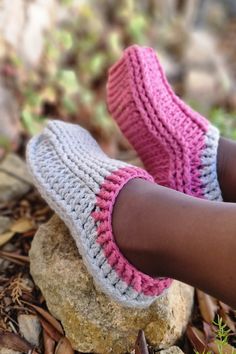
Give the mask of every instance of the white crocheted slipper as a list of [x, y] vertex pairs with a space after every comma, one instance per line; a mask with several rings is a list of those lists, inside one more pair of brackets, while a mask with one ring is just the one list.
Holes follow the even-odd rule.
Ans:
[[79, 126], [58, 121], [51, 121], [41, 134], [32, 138], [27, 147], [27, 163], [35, 184], [43, 197], [65, 223], [68, 227], [74, 239], [88, 271], [92, 275], [95, 285], [114, 300], [125, 306], [143, 308], [147, 307], [170, 286], [172, 280], [168, 278], [153, 278], [139, 271], [123, 256], [114, 240], [112, 231], [111, 218], [114, 203], [117, 196], [122, 187], [130, 180], [134, 178], [142, 178], [153, 182], [152, 177], [143, 170], [120, 161], [108, 158], [88, 132]]

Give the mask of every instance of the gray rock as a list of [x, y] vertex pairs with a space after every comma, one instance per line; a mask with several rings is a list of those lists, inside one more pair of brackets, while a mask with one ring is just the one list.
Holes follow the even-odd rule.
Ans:
[[30, 343], [34, 345], [39, 346], [39, 342], [41, 330], [41, 325], [39, 320], [37, 316], [36, 315], [26, 314], [19, 314], [17, 318], [19, 326], [20, 332], [25, 339]]
[[13, 147], [13, 148], [17, 147], [19, 142], [20, 124], [19, 116], [20, 114], [19, 106], [15, 94], [5, 87], [4, 82], [0, 79], [0, 107], [1, 115], [0, 134], [1, 144], [4, 148], [4, 145], [8, 146], [9, 145]]
[[4, 216], [0, 216], [0, 234], [1, 234], [8, 230], [11, 224], [11, 222], [10, 218]]
[[15, 351], [11, 349], [4, 348], [0, 348], [0, 354], [23, 354], [23, 353], [16, 351]]
[[46, 1], [38, 0], [27, 2], [23, 0], [3, 0], [0, 9], [0, 26], [1, 34], [4, 40], [13, 47], [18, 55], [22, 60], [25, 65], [36, 66], [39, 64], [43, 49], [44, 43], [45, 31], [50, 30], [53, 25], [55, 20], [56, 8], [57, 3], [56, 0], [48, 0]]
[[27, 9], [24, 27], [22, 34], [23, 39], [19, 49], [20, 54], [24, 61], [26, 65], [29, 65], [35, 67], [39, 64], [43, 50], [45, 41], [45, 32], [49, 30], [52, 27], [55, 16], [57, 3], [56, 0], [48, 0], [46, 1], [36, 0], [28, 4]]
[[120, 354], [133, 349], [139, 328], [144, 329], [146, 338], [151, 345], [158, 348], [169, 347], [179, 338], [185, 329], [190, 316], [193, 302], [193, 289], [187, 285], [174, 281], [170, 289], [147, 309], [136, 309], [126, 308], [113, 301], [94, 286], [93, 279], [88, 273], [74, 242], [68, 230], [62, 221], [55, 215], [48, 223], [40, 227], [33, 240], [29, 254], [30, 258], [30, 270], [35, 282], [40, 288], [46, 300], [49, 309], [54, 316], [62, 322], [66, 335], [72, 344], [73, 348], [81, 352], [112, 353]]
[[169, 348], [161, 351], [160, 350], [159, 354], [184, 354], [182, 350], [178, 347], [177, 346], [173, 346]]
[[29, 191], [31, 187], [31, 180], [27, 170], [26, 164], [19, 157], [14, 154], [8, 154], [4, 161], [0, 165], [0, 202], [6, 202], [11, 200], [15, 198], [19, 198]]
[[183, 59], [183, 66], [186, 74], [184, 79], [185, 95], [186, 99], [199, 104], [206, 110], [214, 104], [222, 100], [229, 92], [232, 84], [228, 70], [218, 49], [217, 51], [217, 46], [215, 38], [207, 32], [202, 30], [195, 30], [189, 34], [188, 43]]
[[[3, 271], [9, 268], [12, 263], [6, 259], [0, 257], [0, 267], [1, 271]], [[15, 251], [16, 247], [13, 243], [11, 243], [9, 242], [5, 244], [1, 249], [3, 251], [11, 252]]]

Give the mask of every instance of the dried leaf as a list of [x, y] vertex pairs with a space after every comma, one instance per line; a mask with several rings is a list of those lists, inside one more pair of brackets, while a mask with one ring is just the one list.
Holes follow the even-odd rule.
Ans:
[[39, 352], [34, 348], [31, 354], [39, 354]]
[[19, 233], [23, 233], [33, 229], [35, 226], [32, 220], [26, 218], [22, 218], [17, 220], [13, 223], [13, 224], [10, 229], [12, 232]]
[[6, 243], [13, 237], [15, 233], [11, 231], [7, 231], [9, 232], [6, 232], [0, 235], [0, 247]]
[[232, 332], [235, 332], [236, 331], [236, 327], [235, 323], [223, 309], [221, 308], [218, 312], [220, 317], [221, 317], [223, 321], [229, 328]]
[[59, 333], [51, 324], [41, 317], [39, 317], [41, 324], [44, 329], [47, 333], [53, 340], [57, 342], [61, 339], [62, 335], [62, 334]]
[[207, 351], [207, 345], [205, 341], [203, 332], [200, 331], [200, 330], [193, 326], [188, 326], [187, 331], [187, 336], [190, 341], [195, 349], [196, 350], [200, 353], [202, 353], [205, 351]]
[[23, 352], [26, 353], [33, 349], [33, 345], [28, 342], [17, 334], [9, 332], [3, 332], [5, 333], [0, 333], [0, 348], [3, 347], [17, 351]]
[[207, 343], [212, 342], [215, 338], [215, 333], [213, 329], [213, 326], [212, 326], [204, 321], [203, 322], [203, 328], [206, 340]]
[[217, 300], [205, 293], [200, 290], [197, 289], [197, 294], [200, 311], [203, 318], [207, 323], [212, 323], [212, 322], [214, 319], [218, 309], [217, 302]]
[[66, 337], [62, 337], [58, 343], [55, 351], [55, 354], [74, 354], [74, 351], [69, 341]]
[[28, 305], [32, 307], [48, 322], [62, 335], [64, 335], [64, 332], [62, 327], [60, 323], [48, 312], [41, 307], [35, 305], [25, 301], [21, 301]]
[[139, 330], [139, 331], [135, 344], [135, 354], [147, 354], [149, 353], [146, 341], [145, 335], [143, 330]]
[[230, 306], [220, 301], [219, 302], [220, 306], [224, 311], [224, 312], [228, 314], [231, 310], [232, 310]]
[[0, 257], [7, 259], [18, 264], [22, 264], [29, 263], [29, 257], [27, 256], [20, 255], [16, 253], [12, 252], [0, 251]]
[[43, 333], [44, 349], [44, 354], [54, 354], [55, 344], [55, 342], [43, 328]]

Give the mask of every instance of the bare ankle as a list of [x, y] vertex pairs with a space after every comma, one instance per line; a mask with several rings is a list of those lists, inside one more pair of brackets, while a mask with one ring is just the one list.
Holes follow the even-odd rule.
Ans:
[[218, 178], [220, 186], [222, 192], [223, 200], [226, 202], [236, 202], [236, 187], [235, 189], [236, 183], [236, 144], [235, 142], [225, 138], [220, 138], [219, 142], [217, 158], [217, 170]]
[[[149, 213], [148, 208], [151, 207], [151, 196], [155, 195], [157, 185], [141, 179], [133, 179], [126, 184], [118, 195], [114, 208], [112, 217], [113, 231], [116, 242], [121, 251], [131, 264], [141, 271], [151, 276], [165, 276], [165, 275], [157, 263], [165, 263], [162, 258], [161, 241], [158, 244], [159, 249], [153, 244], [147, 233], [147, 218], [145, 214]], [[155, 234], [159, 239], [158, 231], [156, 228]]]

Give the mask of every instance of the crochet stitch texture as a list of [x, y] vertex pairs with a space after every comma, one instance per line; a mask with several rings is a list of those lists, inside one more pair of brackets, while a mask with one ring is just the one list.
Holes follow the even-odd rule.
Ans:
[[44, 198], [69, 228], [89, 273], [93, 276], [94, 281], [99, 290], [112, 297], [112, 299], [126, 306], [143, 308], [147, 307], [170, 286], [172, 280], [168, 278], [153, 278], [139, 271], [123, 256], [115, 242], [113, 234], [111, 221], [113, 206], [120, 190], [128, 181], [134, 178], [140, 178], [153, 181], [152, 177], [143, 170], [123, 162], [111, 159], [106, 156], [88, 132], [79, 126], [58, 121], [51, 121], [41, 134], [32, 138], [27, 146], [27, 163], [35, 184]]
[[194, 111], [176, 96], [169, 84], [159, 61], [153, 49], [135, 45], [126, 49], [121, 59], [110, 68], [107, 86], [107, 99], [108, 109], [117, 122], [121, 130], [133, 146], [142, 160], [147, 170], [154, 178], [157, 183], [196, 197], [221, 201], [222, 197], [217, 177], [217, 151], [219, 136], [219, 131], [205, 118], [198, 113]]

